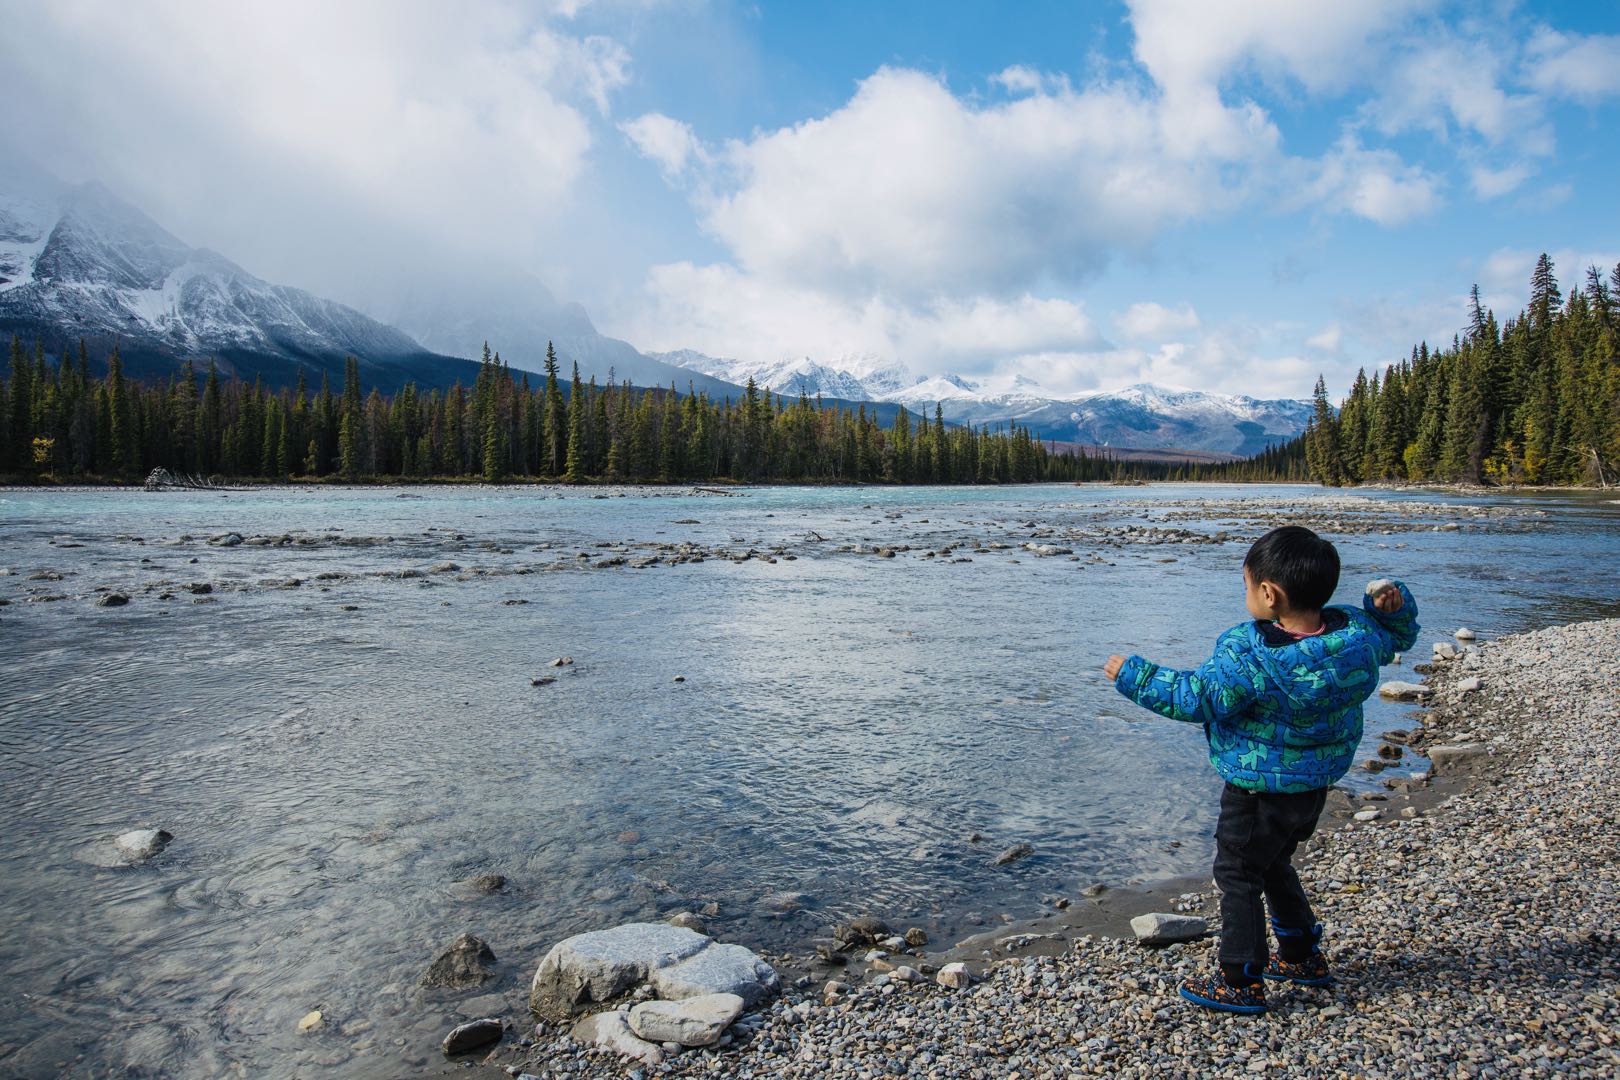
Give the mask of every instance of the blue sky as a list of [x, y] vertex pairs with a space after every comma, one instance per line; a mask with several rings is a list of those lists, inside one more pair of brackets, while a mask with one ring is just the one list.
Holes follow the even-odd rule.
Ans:
[[393, 290], [531, 271], [560, 296], [581, 301], [603, 329], [648, 350], [686, 347], [759, 361], [807, 356], [824, 363], [904, 363], [920, 375], [950, 371], [997, 385], [1021, 374], [1062, 393], [1150, 381], [1264, 396], [1305, 396], [1320, 371], [1340, 393], [1360, 366], [1380, 365], [1461, 328], [1472, 282], [1503, 315], [1519, 310], [1535, 255], [1551, 251], [1565, 286], [1620, 261], [1613, 177], [1620, 171], [1620, 9], [1604, 4], [1134, 0], [1128, 3], [731, 3], [690, 0], [332, 4], [0, 3], [10, 30], [0, 48], [0, 134], [70, 179], [101, 178], [189, 242], [219, 248], [258, 274], [375, 307]]

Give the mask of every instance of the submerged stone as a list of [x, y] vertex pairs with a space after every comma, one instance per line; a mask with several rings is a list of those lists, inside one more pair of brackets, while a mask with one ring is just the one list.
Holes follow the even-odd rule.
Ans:
[[420, 980], [423, 986], [448, 989], [470, 989], [480, 985], [494, 974], [495, 956], [486, 942], [471, 934], [462, 934], [437, 958]]

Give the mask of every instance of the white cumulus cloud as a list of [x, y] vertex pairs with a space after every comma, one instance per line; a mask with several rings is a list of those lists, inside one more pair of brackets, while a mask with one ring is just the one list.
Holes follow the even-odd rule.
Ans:
[[1169, 96], [1196, 92], [1219, 83], [1235, 71], [1251, 68], [1262, 75], [1286, 75], [1313, 90], [1331, 90], [1364, 75], [1368, 40], [1403, 23], [1412, 13], [1433, 6], [1426, 0], [1361, 0], [1355, 4], [1334, 0], [1129, 0], [1130, 20], [1136, 36], [1135, 55]]
[[1531, 84], [1548, 93], [1590, 102], [1620, 94], [1620, 35], [1584, 35], [1563, 33], [1544, 27], [1533, 38], [1527, 51], [1526, 74]]
[[707, 155], [688, 124], [659, 113], [648, 113], [620, 124], [619, 128], [643, 156], [655, 162], [666, 179], [676, 179], [684, 174], [689, 164], [706, 159]]
[[1385, 149], [1365, 149], [1353, 135], [1346, 135], [1322, 161], [1316, 178], [1309, 190], [1311, 196], [1330, 209], [1351, 213], [1381, 225], [1398, 225], [1433, 210], [1439, 203], [1439, 179], [1417, 166], [1406, 164], [1395, 152]]
[[420, 0], [290, 0], [273, 4], [217, 4], [192, 0], [159, 0], [133, 5], [67, 0], [37, 4], [6, 1], [1, 7], [0, 94], [7, 102], [0, 133], [70, 180], [100, 178], [191, 243], [215, 246], [259, 274], [345, 296], [359, 281], [407, 264], [443, 262], [446, 251], [492, 260], [532, 258], [565, 221], [592, 146], [591, 124], [581, 106], [605, 112], [629, 73], [629, 54], [609, 37], [572, 35], [552, 23], [553, 13], [508, 0], [476, 0], [452, 6]]
[[855, 300], [766, 279], [727, 265], [676, 263], [655, 267], [648, 282], [649, 303], [626, 330], [639, 343], [658, 351], [688, 346], [710, 354], [769, 362], [806, 356], [835, 365], [841, 357], [873, 355], [906, 361], [921, 371], [947, 369], [969, 375], [988, 374], [1017, 358], [1046, 353], [1090, 351], [1102, 347], [1103, 340], [1086, 312], [1073, 301], [1022, 295], [1006, 299], [938, 297], [918, 303], [901, 303], [878, 295]]
[[1173, 309], [1155, 302], [1145, 301], [1132, 304], [1114, 320], [1115, 329], [1123, 336], [1132, 340], [1161, 341], [1185, 334], [1198, 328], [1201, 322], [1191, 305], [1183, 304]]
[[[1173, 138], [1157, 102], [1127, 87], [1032, 89], [1026, 97], [981, 107], [962, 101], [937, 78], [913, 70], [883, 69], [866, 79], [850, 102], [827, 116], [730, 144], [724, 153], [725, 176], [704, 211], [704, 226], [733, 252], [740, 267], [753, 273], [835, 291], [923, 296], [943, 290], [1016, 294], [1045, 281], [1076, 281], [1094, 272], [1119, 250], [1143, 250], [1164, 227], [1231, 203], [1237, 193], [1220, 168], [1232, 159], [1223, 155], [1189, 156]], [[1243, 134], [1231, 155], [1263, 157], [1273, 152], [1276, 131], [1245, 113], [1232, 123]]]

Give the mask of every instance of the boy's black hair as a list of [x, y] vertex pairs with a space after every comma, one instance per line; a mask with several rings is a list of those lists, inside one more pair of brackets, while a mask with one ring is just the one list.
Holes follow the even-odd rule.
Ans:
[[1337, 587], [1341, 561], [1334, 545], [1302, 526], [1283, 526], [1268, 532], [1251, 546], [1243, 564], [1257, 582], [1269, 581], [1282, 588], [1292, 608], [1299, 610], [1317, 610], [1325, 606]]

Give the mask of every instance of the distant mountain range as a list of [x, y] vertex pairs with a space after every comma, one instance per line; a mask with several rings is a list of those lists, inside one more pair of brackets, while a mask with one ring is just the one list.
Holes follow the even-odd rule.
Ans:
[[792, 398], [800, 394], [905, 405], [910, 412], [932, 416], [937, 405], [947, 422], [993, 427], [1015, 422], [1046, 439], [1078, 444], [1135, 449], [1182, 449], [1245, 457], [1302, 433], [1314, 407], [1309, 400], [1267, 400], [1140, 384], [1121, 390], [1063, 397], [1019, 376], [1005, 391], [993, 392], [954, 374], [919, 378], [900, 365], [885, 364], [872, 357], [849, 357], [832, 366], [808, 360], [767, 364], [719, 359], [687, 350], [655, 354], [658, 359], [736, 384], [753, 378], [756, 384]]
[[410, 379], [437, 384], [476, 373], [468, 362], [431, 353], [406, 334], [352, 309], [295, 288], [266, 283], [217, 253], [185, 245], [137, 209], [94, 182], [70, 186], [14, 160], [0, 174], [0, 333], [41, 341], [50, 349], [72, 348], [83, 338], [100, 360], [116, 342], [131, 376], [170, 375], [180, 359], [216, 359], [226, 372], [279, 384], [293, 381], [297, 367], [340, 374], [345, 355], [359, 358], [366, 383], [391, 391]]
[[717, 396], [736, 396], [742, 388], [644, 356], [629, 344], [599, 334], [579, 304], [561, 304], [535, 279], [469, 287], [440, 282], [386, 306], [389, 322], [293, 287], [267, 283], [214, 251], [187, 246], [140, 210], [94, 182], [71, 186], [18, 158], [0, 159], [0, 333], [44, 342], [51, 351], [85, 340], [98, 360], [116, 343], [130, 375], [170, 375], [180, 360], [215, 358], [226, 373], [279, 385], [292, 382], [301, 366], [315, 380], [321, 372], [340, 375], [346, 355], [360, 359], [364, 383], [391, 393], [408, 381], [442, 387], [476, 377], [475, 358], [487, 341], [515, 369], [541, 372], [548, 342], [554, 343], [565, 379], [577, 361], [585, 378], [704, 391]]
[[808, 359], [765, 364], [719, 359], [688, 350], [648, 354], [598, 332], [582, 306], [559, 302], [534, 278], [460, 287], [440, 281], [376, 309], [391, 323], [293, 287], [267, 283], [218, 253], [186, 245], [138, 209], [95, 182], [71, 186], [15, 158], [0, 161], [0, 335], [16, 334], [56, 352], [86, 340], [98, 361], [117, 343], [129, 375], [143, 377], [172, 374], [180, 360], [216, 360], [225, 373], [287, 386], [302, 368], [314, 383], [324, 373], [340, 376], [346, 355], [360, 359], [364, 385], [391, 392], [411, 381], [428, 388], [470, 382], [486, 340], [514, 369], [541, 371], [547, 342], [554, 343], [565, 378], [577, 361], [583, 376], [736, 398], [749, 378], [783, 396], [821, 396], [828, 404], [860, 405], [888, 424], [900, 407], [931, 417], [937, 403], [948, 423], [995, 426], [1016, 422], [1045, 440], [1131, 449], [1173, 449], [1246, 456], [1303, 431], [1312, 407], [1308, 401], [1269, 401], [1139, 385], [1115, 392], [1062, 397], [1024, 379], [997, 393], [952, 374], [921, 378], [902, 365], [873, 356], [846, 356], [826, 365]]

